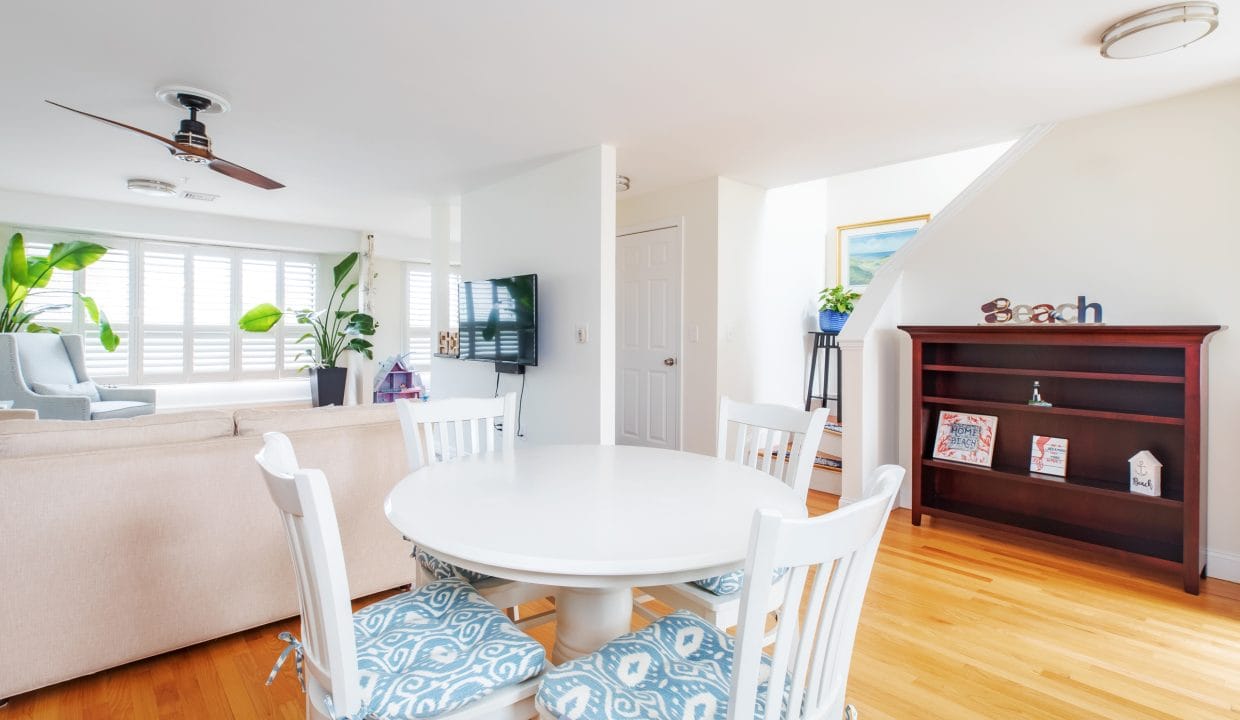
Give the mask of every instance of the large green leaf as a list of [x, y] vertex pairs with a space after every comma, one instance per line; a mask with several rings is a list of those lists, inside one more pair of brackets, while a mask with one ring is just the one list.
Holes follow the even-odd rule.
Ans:
[[116, 335], [105, 314], [101, 310], [100, 315], [100, 324], [99, 322], [100, 334], [99, 338], [102, 346], [109, 352], [115, 351], [120, 342], [120, 338]]
[[109, 352], [113, 352], [119, 345], [120, 339], [115, 333], [105, 313], [100, 310], [93, 298], [84, 295], [78, 294], [79, 299], [93, 323], [99, 326], [101, 345]]
[[353, 290], [357, 288], [358, 284], [355, 282], [349, 285], [340, 295], [340, 299], [343, 303], [343, 301]]
[[238, 321], [238, 327], [242, 330], [248, 332], [268, 332], [283, 316], [283, 311], [269, 303], [264, 303], [254, 307], [245, 313]]
[[358, 262], [359, 256], [359, 252], [354, 252], [345, 256], [333, 269], [334, 287], [339, 288], [344, 280], [352, 270]]
[[367, 359], [373, 359], [372, 343], [361, 338], [354, 338], [346, 345], [347, 349], [360, 353]]
[[63, 243], [55, 243], [48, 254], [47, 260], [51, 267], [56, 269], [74, 271], [82, 269], [92, 264], [104, 256], [109, 250], [100, 244], [83, 241], [72, 241]]
[[58, 328], [49, 326], [45, 326], [35, 323], [29, 323], [26, 327], [26, 331], [30, 333], [45, 333], [60, 334], [61, 330]]
[[3, 261], [2, 274], [2, 285], [6, 298], [12, 298], [17, 287], [25, 285], [27, 276], [27, 262], [24, 247], [24, 240], [22, 234], [18, 233], [12, 236], [7, 247]]
[[346, 334], [370, 336], [374, 334], [377, 326], [372, 315], [358, 312], [353, 315], [345, 330]]
[[37, 258], [27, 258], [27, 276], [26, 280], [23, 284], [29, 288], [46, 288], [52, 279], [53, 269], [47, 258], [35, 257]]

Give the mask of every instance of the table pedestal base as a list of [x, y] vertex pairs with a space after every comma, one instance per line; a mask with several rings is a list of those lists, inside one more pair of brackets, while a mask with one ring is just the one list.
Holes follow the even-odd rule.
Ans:
[[631, 622], [633, 597], [631, 588], [560, 588], [555, 593], [556, 639], [552, 653], [552, 662], [558, 664], [598, 650], [602, 645], [618, 636], [631, 631]]

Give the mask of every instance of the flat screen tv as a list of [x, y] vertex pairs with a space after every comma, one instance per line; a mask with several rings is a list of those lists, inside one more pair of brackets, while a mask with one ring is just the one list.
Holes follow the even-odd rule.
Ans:
[[459, 325], [460, 337], [459, 350], [461, 359], [487, 361], [508, 365], [534, 366], [538, 361], [537, 288], [537, 275], [530, 274], [496, 279], [462, 282], [459, 294]]

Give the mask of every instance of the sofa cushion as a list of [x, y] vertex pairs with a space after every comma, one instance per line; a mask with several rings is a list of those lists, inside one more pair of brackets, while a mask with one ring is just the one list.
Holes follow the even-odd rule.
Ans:
[[266, 432], [279, 432], [286, 433], [373, 424], [399, 423], [394, 403], [376, 405], [334, 406], [315, 408], [275, 409], [243, 409], [235, 412], [234, 418], [237, 436], [260, 436]]
[[87, 423], [69, 420], [13, 420], [0, 423], [0, 456], [7, 458], [49, 456], [113, 449], [198, 441], [232, 436], [233, 432], [232, 415], [222, 411], [199, 411], [195, 412], [159, 414], [132, 418], [98, 420]]
[[152, 414], [154, 410], [153, 404], [142, 402], [118, 400], [102, 401], [92, 402], [90, 408], [91, 420], [115, 419], [120, 418], [128, 418]]
[[29, 385], [33, 387], [33, 383], [63, 384], [74, 383], [79, 380], [60, 335], [37, 333], [19, 333], [14, 335], [16, 341], [23, 379]]
[[87, 380], [82, 382], [64, 383], [53, 383], [33, 382], [29, 385], [34, 392], [41, 395], [62, 396], [80, 396], [89, 398], [93, 402], [100, 401], [99, 389], [93, 381]]

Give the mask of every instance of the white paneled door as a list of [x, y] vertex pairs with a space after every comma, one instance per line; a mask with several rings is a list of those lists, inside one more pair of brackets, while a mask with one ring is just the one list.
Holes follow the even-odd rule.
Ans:
[[620, 444], [676, 449], [680, 448], [681, 276], [682, 258], [680, 228], [674, 226], [631, 232], [621, 232], [617, 238], [617, 403], [616, 442]]

